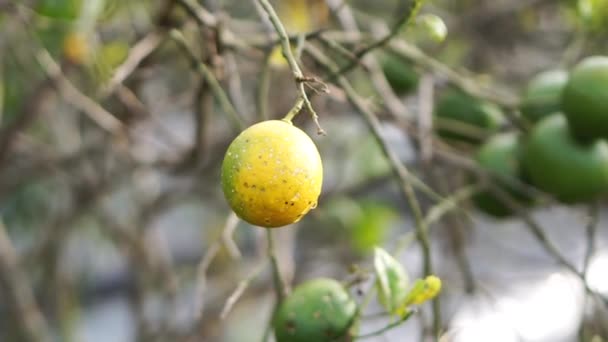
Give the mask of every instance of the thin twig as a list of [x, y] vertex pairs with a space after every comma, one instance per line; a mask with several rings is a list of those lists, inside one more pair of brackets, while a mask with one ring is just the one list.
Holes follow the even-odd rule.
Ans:
[[355, 337], [355, 339], [364, 339], [381, 335], [390, 330], [400, 325], [411, 317], [415, 311], [411, 310], [405, 315], [399, 319], [375, 331], [371, 332], [361, 335]]
[[515, 95], [506, 92], [502, 90], [498, 91], [495, 89], [480, 85], [478, 81], [464, 75], [455, 71], [446, 65], [426, 54], [417, 47], [402, 40], [392, 40], [389, 45], [392, 52], [412, 62], [416, 65], [420, 67], [433, 72], [443, 77], [451, 83], [468, 94], [493, 102], [507, 108], [518, 108], [519, 100]]
[[117, 67], [109, 81], [101, 88], [100, 94], [102, 98], [110, 95], [126, 80], [128, 76], [132, 74], [144, 59], [157, 49], [163, 41], [164, 37], [164, 32], [152, 31], [145, 35], [144, 37], [134, 44], [125, 60], [121, 65]]
[[398, 20], [390, 32], [380, 39], [364, 47], [355, 53], [357, 59], [336, 71], [332, 73], [330, 77], [328, 78], [330, 81], [335, 79], [339, 76], [347, 73], [353, 69], [360, 63], [357, 61], [372, 51], [385, 45], [400, 32], [400, 30], [410, 22], [416, 15], [425, 0], [410, 0], [402, 16]]
[[41, 49], [36, 57], [49, 78], [53, 79], [65, 101], [69, 103], [84, 113], [93, 121], [101, 127], [112, 134], [118, 134], [123, 133], [125, 128], [122, 122], [106, 110], [99, 104], [78, 90], [65, 76], [62, 72], [60, 66], [54, 61], [49, 52], [45, 49]]
[[213, 73], [204, 63], [200, 62], [186, 41], [182, 33], [178, 29], [173, 29], [169, 32], [170, 36], [184, 52], [192, 64], [196, 69], [206, 80], [223, 110], [228, 116], [233, 126], [236, 130], [241, 131], [245, 128], [245, 125], [242, 118], [238, 113], [232, 104], [228, 96], [219, 83], [217, 79], [213, 74]]
[[273, 51], [269, 49], [265, 56], [264, 60], [263, 65], [259, 73], [259, 80], [257, 89], [256, 104], [258, 118], [262, 121], [269, 119], [268, 104], [268, 98], [270, 87], [270, 80], [271, 68], [270, 64], [272, 52]]
[[243, 294], [249, 285], [264, 269], [266, 265], [267, 260], [265, 258], [260, 264], [255, 267], [247, 277], [240, 281], [238, 285], [234, 291], [228, 298], [220, 314], [220, 319], [224, 320], [231, 311], [233, 307], [238, 300]]
[[586, 277], [590, 263], [596, 247], [596, 237], [597, 229], [599, 222], [599, 210], [600, 206], [598, 202], [590, 204], [589, 213], [589, 221], [586, 228], [586, 232], [587, 244], [583, 263], [582, 274]]
[[[276, 12], [268, 0], [257, 0], [265, 11], [269, 18], [279, 37], [282, 53], [287, 61], [292, 73], [299, 92], [299, 97], [298, 101], [303, 101], [311, 115], [319, 134], [326, 134], [318, 122], [318, 116], [311, 103], [305, 90], [305, 82], [317, 82], [313, 78], [305, 77], [292, 52], [291, 48], [290, 39]], [[289, 116], [289, 121], [293, 116], [294, 109], [298, 108], [298, 113], [302, 106], [295, 105], [285, 118], [287, 121]]]
[[273, 230], [266, 227], [267, 245], [267, 253], [271, 263], [272, 269], [273, 278], [277, 300], [277, 304], [281, 303], [287, 294], [287, 287], [283, 278], [276, 254], [276, 251], [274, 241]]
[[17, 322], [25, 340], [35, 342], [47, 342], [52, 340], [52, 335], [49, 329], [47, 321], [42, 314], [34, 297], [31, 285], [19, 264], [18, 256], [8, 236], [4, 223], [0, 220], [0, 284], [3, 284], [5, 299], [4, 303], [8, 306]]

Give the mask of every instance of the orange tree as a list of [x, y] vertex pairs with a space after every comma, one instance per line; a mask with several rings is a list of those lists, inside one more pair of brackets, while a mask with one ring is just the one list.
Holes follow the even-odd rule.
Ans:
[[[520, 252], [531, 249], [548, 257], [581, 288], [585, 301], [571, 311], [606, 311], [607, 294], [591, 281], [590, 264], [601, 252], [598, 241], [599, 214], [608, 190], [608, 50], [608, 4], [607, 0], [525, 1], [493, 2], [410, 0], [363, 1], [311, 0], [252, 1], [142, 0], [0, 0], [0, 299], [0, 341], [75, 340], [114, 331], [107, 340], [119, 339], [121, 333], [136, 341], [347, 341], [384, 336], [408, 341], [418, 320], [423, 338], [465, 340], [449, 303], [468, 305], [485, 289], [478, 253], [475, 231], [488, 222], [497, 235], [505, 221], [518, 227], [536, 242], [532, 248], [517, 245]], [[537, 213], [563, 207], [574, 217], [583, 207], [590, 217], [568, 231], [568, 240], [583, 242], [583, 261], [576, 261], [555, 239], [561, 238], [537, 219]], [[98, 303], [113, 303], [108, 297], [126, 305], [127, 328], [111, 329], [93, 314]], [[608, 339], [602, 315], [581, 315], [575, 330], [584, 342]], [[126, 311], [112, 307], [109, 316]]]

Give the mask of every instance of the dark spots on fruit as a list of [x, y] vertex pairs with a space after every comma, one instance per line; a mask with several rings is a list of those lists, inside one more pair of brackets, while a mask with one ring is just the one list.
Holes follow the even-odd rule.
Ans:
[[288, 205], [288, 202], [286, 201], [283, 203], [286, 205]]
[[270, 223], [270, 219], [268, 218], [266, 218], [264, 219], [265, 223]]
[[251, 188], [255, 189], [257, 187], [254, 183], [252, 186], [251, 184]]
[[309, 200], [308, 203], [308, 205], [312, 205], [312, 201]]
[[290, 205], [293, 206], [296, 204], [293, 202], [292, 201]]
[[245, 188], [249, 188], [249, 186], [248, 182], [244, 182], [243, 185]]
[[287, 180], [285, 179], [282, 180], [283, 184], [287, 184]]
[[267, 190], [263, 187], [261, 187], [260, 190], [261, 192], [265, 192]]
[[249, 139], [246, 139], [245, 142], [248, 143], [249, 143]]
[[262, 159], [262, 155], [258, 155], [258, 159]]

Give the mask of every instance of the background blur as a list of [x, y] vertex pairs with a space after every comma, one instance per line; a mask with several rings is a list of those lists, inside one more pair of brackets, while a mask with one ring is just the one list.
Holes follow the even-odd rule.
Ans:
[[[297, 95], [292, 75], [273, 47], [275, 34], [256, 1], [239, 0], [12, 0], [0, 0], [0, 301], [0, 341], [260, 341], [269, 322], [274, 299], [270, 268], [266, 260], [265, 231], [237, 220], [225, 202], [219, 182], [220, 164], [227, 146], [243, 126], [270, 118], [280, 118], [290, 109]], [[540, 70], [571, 65], [586, 55], [608, 53], [606, 22], [583, 19], [577, 1], [515, 0], [428, 0], [420, 12], [440, 16], [449, 29], [445, 41], [434, 41], [426, 29], [412, 25], [346, 75], [363, 101], [381, 120], [382, 135], [409, 169], [440, 194], [448, 196], [467, 186], [466, 162], [474, 151], [451, 147], [419, 132], [433, 98], [449, 84], [471, 82], [476, 90], [504, 106], [517, 99], [528, 80]], [[608, 339], [608, 316], [603, 302], [587, 295], [582, 281], [551, 257], [520, 216], [498, 220], [477, 211], [464, 196], [457, 211], [442, 210], [434, 200], [419, 194], [424, 213], [439, 213], [430, 230], [434, 272], [444, 280], [441, 297], [442, 341], [599, 341]], [[344, 90], [329, 82], [329, 95], [308, 89], [326, 135], [319, 135], [306, 109], [293, 121], [316, 142], [324, 163], [324, 186], [318, 207], [297, 224], [274, 231], [281, 270], [291, 284], [320, 276], [349, 281], [370, 268], [374, 245], [392, 249], [399, 240], [408, 246], [399, 258], [412, 278], [422, 276], [422, 253], [414, 238], [411, 213], [383, 153], [359, 112], [350, 105]], [[273, 2], [290, 33], [311, 33], [304, 44], [314, 46], [338, 63], [349, 63], [335, 46], [336, 41], [352, 51], [387, 34], [409, 1], [282, 0]], [[593, 218], [599, 221], [588, 268], [587, 285], [608, 297], [608, 220], [604, 201], [596, 214], [591, 205], [563, 206], [553, 202], [529, 212], [566, 259], [580, 269], [590, 248], [585, 228]], [[395, 95], [378, 72], [375, 58], [387, 47], [402, 52], [419, 79], [417, 88], [401, 96]], [[427, 302], [411, 320], [368, 341], [422, 341], [429, 335], [431, 304]], [[192, 59], [203, 64], [219, 83], [235, 110], [227, 110]], [[374, 315], [380, 307], [372, 302], [360, 332], [372, 331], [387, 324], [388, 317]], [[301, 61], [305, 75], [323, 79], [330, 73], [304, 52]], [[249, 283], [241, 296], [224, 312], [227, 300], [244, 278]], [[364, 277], [351, 289], [358, 299], [369, 289], [371, 279]], [[175, 27], [190, 49], [188, 54], [168, 32]]]

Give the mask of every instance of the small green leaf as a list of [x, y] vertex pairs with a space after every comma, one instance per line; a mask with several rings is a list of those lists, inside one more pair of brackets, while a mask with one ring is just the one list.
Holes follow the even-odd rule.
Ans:
[[420, 279], [416, 283], [414, 287], [407, 296], [405, 301], [407, 305], [414, 304], [421, 304], [428, 300], [435, 298], [439, 293], [441, 289], [442, 284], [440, 279], [433, 275], [429, 275], [424, 280]]
[[405, 270], [402, 265], [382, 248], [375, 247], [374, 268], [376, 276], [376, 285], [378, 293], [378, 300], [389, 313], [394, 314], [399, 307], [403, 302], [407, 295], [408, 277]]
[[352, 231], [351, 235], [353, 247], [358, 253], [368, 253], [372, 251], [373, 247], [385, 241], [387, 233], [391, 225], [396, 219], [398, 215], [390, 206], [370, 201], [359, 202], [360, 208], [360, 215], [353, 220], [352, 227]]

